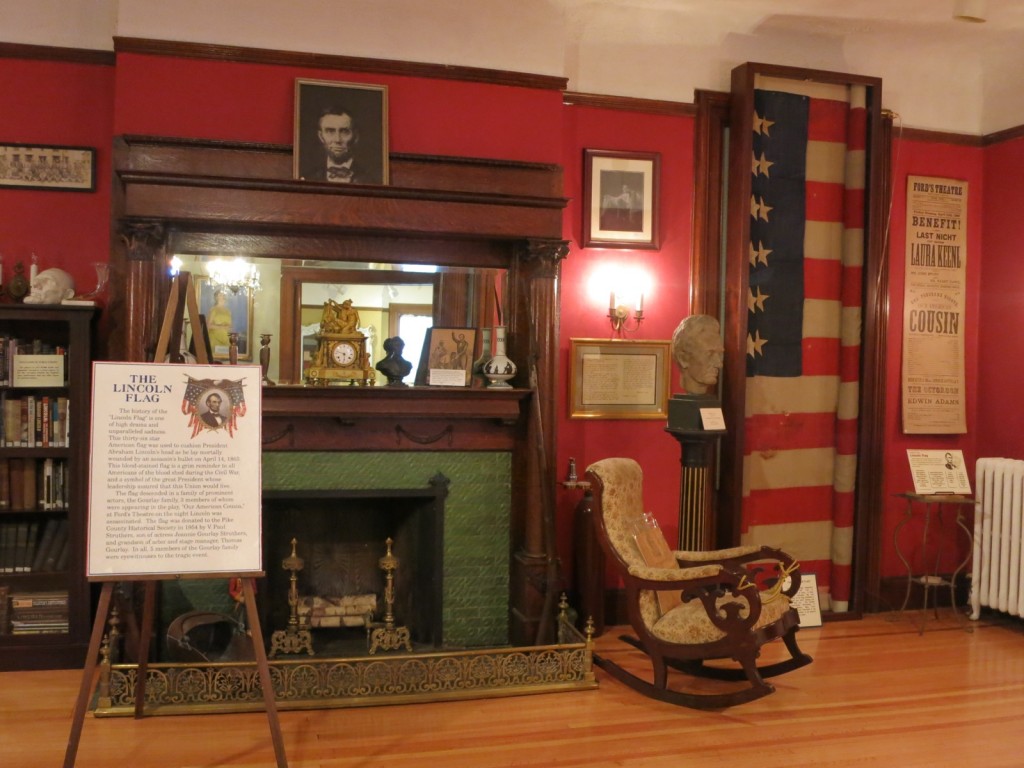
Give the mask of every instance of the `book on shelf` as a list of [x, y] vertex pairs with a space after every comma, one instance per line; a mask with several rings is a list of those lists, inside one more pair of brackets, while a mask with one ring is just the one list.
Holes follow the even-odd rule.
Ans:
[[33, 572], [37, 572], [42, 571], [48, 551], [52, 548], [61, 520], [54, 518], [49, 518], [44, 526], [42, 534], [35, 551], [31, 567]]
[[62, 554], [68, 546], [69, 532], [69, 522], [67, 518], [61, 518], [57, 523], [57, 527], [52, 540], [47, 546], [45, 550], [42, 554], [42, 561], [39, 570], [42, 572], [54, 572], [58, 570], [58, 565]]
[[11, 523], [0, 523], [0, 574], [5, 573], [13, 573], [13, 529]]
[[46, 607], [67, 607], [69, 603], [69, 595], [67, 590], [47, 590], [43, 591], [10, 592], [10, 610], [12, 615], [20, 609], [36, 609]]
[[64, 536], [60, 550], [55, 561], [54, 570], [59, 572], [67, 569], [71, 553], [71, 549], [70, 541], [68, 536]]
[[67, 396], [37, 395], [33, 394], [17, 396], [5, 391], [0, 394], [3, 404], [0, 414], [2, 425], [0, 436], [5, 447], [68, 447], [67, 404]]
[[9, 595], [10, 589], [9, 585], [4, 584], [0, 584], [0, 635], [8, 634], [9, 628], [8, 617], [9, 613]]

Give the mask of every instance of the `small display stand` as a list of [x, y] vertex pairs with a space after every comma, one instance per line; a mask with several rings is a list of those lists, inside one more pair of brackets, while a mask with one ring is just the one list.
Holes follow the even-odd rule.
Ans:
[[[958, 620], [967, 632], [973, 629], [957, 606], [956, 584], [959, 577], [964, 571], [973, 549], [973, 535], [966, 519], [967, 511], [977, 503], [969, 496], [956, 494], [925, 494], [906, 492], [895, 495], [908, 501], [903, 516], [894, 529], [893, 540], [896, 554], [907, 569], [907, 582], [905, 596], [899, 611], [901, 615], [909, 605], [913, 585], [920, 585], [923, 591], [921, 623], [918, 632], [923, 634], [927, 619], [930, 594], [934, 616], [938, 619], [938, 590], [949, 587], [951, 606]], [[966, 554], [948, 578], [939, 573], [941, 556], [957, 540], [959, 532], [964, 536]], [[922, 524], [919, 554], [914, 559], [919, 567], [913, 566], [903, 547], [910, 543], [901, 533], [905, 526], [915, 518], [920, 519]], [[929, 552], [929, 537], [933, 524], [941, 533], [955, 527], [952, 536], [943, 536]]]

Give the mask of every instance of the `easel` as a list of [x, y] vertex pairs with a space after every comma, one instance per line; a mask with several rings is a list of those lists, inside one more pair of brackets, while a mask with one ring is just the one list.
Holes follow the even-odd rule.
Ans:
[[[172, 362], [179, 353], [185, 309], [192, 327], [197, 364], [210, 363], [209, 344], [205, 326], [199, 313], [190, 273], [181, 272], [172, 284], [153, 360], [161, 362], [172, 348]], [[253, 646], [278, 768], [288, 768], [264, 643], [255, 601], [255, 578], [263, 576], [263, 571], [233, 574], [194, 575], [189, 578], [237, 578], [241, 581], [249, 630]], [[103, 580], [81, 684], [75, 706], [63, 767], [74, 768], [88, 703], [93, 689], [102, 638], [110, 610], [115, 581]], [[135, 687], [135, 703], [134, 716], [138, 719], [144, 715], [145, 685], [148, 667], [149, 646], [155, 617], [156, 583], [166, 576], [139, 576], [145, 582], [142, 620], [139, 634], [138, 665]]]

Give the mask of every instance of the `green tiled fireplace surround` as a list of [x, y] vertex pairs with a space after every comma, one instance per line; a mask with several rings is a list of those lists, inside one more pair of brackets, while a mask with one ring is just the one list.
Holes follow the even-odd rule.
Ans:
[[268, 491], [309, 490], [398, 490], [427, 488], [431, 478], [440, 473], [450, 480], [444, 518], [443, 623], [444, 646], [448, 648], [494, 647], [508, 644], [509, 546], [511, 482], [511, 454], [504, 452], [263, 452], [263, 488]]

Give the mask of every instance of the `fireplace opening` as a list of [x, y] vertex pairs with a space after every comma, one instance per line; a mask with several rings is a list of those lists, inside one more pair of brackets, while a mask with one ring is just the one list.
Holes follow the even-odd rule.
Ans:
[[[282, 566], [292, 551], [292, 540], [304, 566], [297, 573], [297, 592], [308, 623], [312, 605], [318, 626], [310, 626], [314, 650], [318, 656], [349, 656], [368, 653], [368, 628], [362, 620], [368, 606], [373, 607], [372, 621], [376, 626], [386, 620], [386, 574], [380, 562], [387, 552], [386, 540], [391, 539], [391, 553], [399, 562], [393, 573], [393, 602], [391, 607], [395, 626], [408, 628], [414, 650], [435, 650], [443, 645], [443, 518], [448, 479], [438, 474], [422, 489], [324, 490], [264, 491], [264, 564], [267, 590], [263, 602], [265, 635], [287, 628], [292, 609], [288, 600], [291, 572]], [[330, 618], [321, 618], [323, 611], [331, 614]]]

